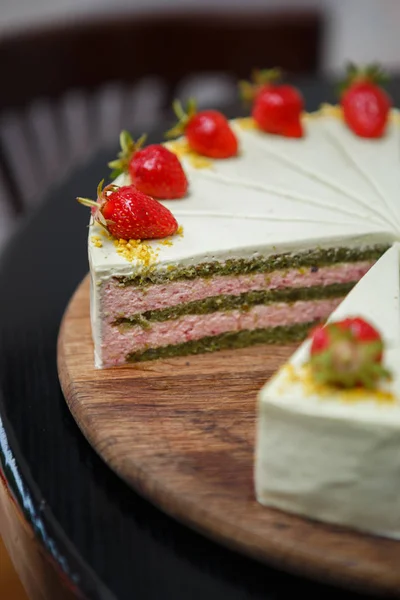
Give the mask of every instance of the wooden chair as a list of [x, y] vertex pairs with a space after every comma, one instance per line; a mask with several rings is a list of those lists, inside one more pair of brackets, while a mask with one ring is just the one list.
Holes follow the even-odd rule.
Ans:
[[288, 11], [256, 14], [194, 13], [179, 14], [174, 13], [94, 19], [54, 25], [6, 36], [0, 39], [0, 64], [3, 84], [0, 96], [0, 193], [16, 214], [21, 213], [51, 185], [63, 178], [67, 172], [106, 144], [116, 145], [118, 133], [123, 128], [144, 131], [170, 113], [173, 97], [188, 95], [193, 82], [197, 82], [197, 91], [204, 92], [203, 77], [211, 77], [211, 99], [203, 96], [203, 102], [218, 102], [217, 94], [237, 97], [236, 79], [247, 77], [253, 67], [280, 66], [289, 73], [312, 73], [318, 69], [322, 23], [318, 11]]

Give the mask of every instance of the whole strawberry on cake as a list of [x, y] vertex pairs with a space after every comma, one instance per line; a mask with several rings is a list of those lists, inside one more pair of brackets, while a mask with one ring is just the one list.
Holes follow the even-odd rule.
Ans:
[[146, 146], [143, 138], [135, 143], [125, 131], [121, 137], [121, 153], [110, 164], [117, 178], [100, 192], [92, 207], [89, 237], [89, 259], [92, 285], [91, 308], [96, 367], [109, 367], [126, 363], [266, 343], [301, 341], [313, 326], [324, 321], [382, 254], [400, 237], [399, 170], [400, 129], [398, 111], [381, 100], [387, 97], [375, 70], [353, 70], [337, 106], [323, 106], [315, 113], [305, 113], [301, 91], [277, 79], [277, 73], [265, 73], [246, 87], [251, 116], [229, 121], [217, 110], [198, 110], [192, 100], [185, 110], [178, 101], [173, 105], [179, 121], [167, 134], [167, 142]]

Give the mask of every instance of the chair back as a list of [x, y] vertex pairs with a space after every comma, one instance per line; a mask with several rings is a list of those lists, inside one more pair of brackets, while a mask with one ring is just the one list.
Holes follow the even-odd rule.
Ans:
[[0, 96], [0, 194], [16, 213], [21, 213], [38, 197], [43, 196], [49, 186], [63, 178], [68, 172], [101, 148], [111, 144], [116, 145], [119, 131], [124, 128], [142, 133], [170, 114], [172, 99], [195, 93], [200, 103], [217, 105], [234, 101], [237, 96], [236, 82], [238, 78], [247, 78], [254, 67], [266, 68], [278, 65], [288, 73], [314, 73], [319, 67], [319, 53], [322, 25], [319, 13], [312, 11], [269, 12], [257, 14], [193, 13], [173, 13], [93, 19], [48, 26], [3, 37], [0, 41], [0, 65], [4, 84]]

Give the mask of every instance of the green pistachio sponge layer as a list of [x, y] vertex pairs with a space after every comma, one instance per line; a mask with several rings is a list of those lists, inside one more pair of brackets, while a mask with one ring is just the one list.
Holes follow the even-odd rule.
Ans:
[[390, 246], [389, 244], [376, 244], [359, 248], [351, 248], [345, 247], [313, 249], [295, 254], [291, 253], [274, 254], [267, 257], [257, 257], [249, 259], [229, 259], [222, 262], [215, 261], [199, 263], [198, 265], [171, 268], [170, 270], [160, 271], [150, 268], [141, 273], [128, 276], [117, 276], [113, 278], [122, 286], [134, 285], [143, 286], [180, 280], [192, 280], [198, 277], [206, 278], [218, 275], [234, 275], [258, 273], [269, 273], [277, 270], [307, 267], [320, 267], [343, 262], [355, 262], [369, 260], [378, 260]]
[[269, 290], [261, 290], [246, 292], [239, 295], [226, 295], [216, 296], [168, 307], [164, 309], [146, 311], [129, 317], [120, 317], [114, 320], [114, 324], [124, 329], [139, 325], [144, 328], [150, 328], [152, 322], [159, 322], [178, 318], [185, 315], [192, 314], [199, 315], [238, 309], [247, 312], [252, 306], [270, 304], [276, 302], [292, 303], [301, 300], [309, 301], [323, 299], [343, 297], [352, 289], [356, 282], [348, 282], [346, 283], [337, 283], [325, 286], [312, 286], [301, 288], [285, 288]]
[[201, 339], [189, 341], [179, 344], [147, 349], [141, 351], [129, 353], [126, 357], [126, 362], [138, 362], [166, 358], [211, 352], [219, 350], [234, 349], [242, 348], [258, 344], [282, 344], [301, 341], [305, 338], [311, 327], [315, 326], [319, 321], [260, 329], [250, 330], [244, 330], [237, 332], [228, 332], [218, 335], [205, 337]]

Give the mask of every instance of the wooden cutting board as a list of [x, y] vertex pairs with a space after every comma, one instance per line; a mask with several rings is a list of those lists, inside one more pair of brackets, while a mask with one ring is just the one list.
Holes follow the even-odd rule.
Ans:
[[261, 506], [255, 500], [253, 486], [253, 463], [257, 392], [266, 380], [293, 351], [293, 346], [260, 346], [247, 349], [154, 361], [105, 370], [94, 370], [89, 311], [89, 281], [88, 276], [78, 288], [65, 313], [58, 341], [58, 370], [64, 395], [75, 420], [93, 447], [120, 477], [160, 508], [182, 522], [223, 544], [279, 568], [345, 587], [381, 593], [391, 597], [400, 596], [400, 543], [332, 527]]

